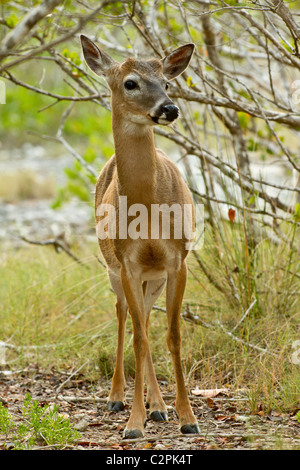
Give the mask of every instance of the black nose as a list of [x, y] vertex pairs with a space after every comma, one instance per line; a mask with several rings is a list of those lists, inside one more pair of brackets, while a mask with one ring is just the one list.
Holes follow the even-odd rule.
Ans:
[[171, 122], [177, 118], [179, 114], [179, 110], [177, 106], [173, 104], [170, 104], [162, 106], [162, 113], [164, 113], [166, 117], [167, 120]]

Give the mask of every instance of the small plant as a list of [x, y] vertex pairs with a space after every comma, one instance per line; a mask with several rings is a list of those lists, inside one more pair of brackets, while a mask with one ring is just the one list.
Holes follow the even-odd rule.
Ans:
[[14, 424], [13, 420], [8, 411], [0, 401], [0, 434], [4, 434], [7, 436], [10, 431], [14, 426]]
[[296, 418], [299, 424], [300, 424], [300, 411], [298, 411], [297, 415], [296, 413]]
[[77, 431], [72, 429], [68, 420], [58, 412], [59, 407], [55, 404], [52, 409], [49, 405], [41, 406], [37, 401], [33, 400], [30, 394], [27, 393], [23, 401], [22, 414], [22, 418], [21, 422], [16, 423], [6, 408], [0, 403], [0, 433], [5, 434], [6, 439], [10, 436], [10, 441], [13, 442], [15, 450], [29, 450], [38, 444], [42, 445], [44, 444], [54, 446], [57, 448], [62, 448], [69, 444], [74, 443], [79, 440], [81, 434]]

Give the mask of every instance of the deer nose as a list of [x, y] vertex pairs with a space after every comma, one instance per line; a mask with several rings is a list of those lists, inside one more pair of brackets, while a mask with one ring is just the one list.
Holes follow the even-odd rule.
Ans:
[[171, 122], [175, 120], [178, 117], [179, 113], [179, 109], [176, 105], [172, 104], [169, 104], [162, 106], [161, 110], [165, 115], [167, 120]]

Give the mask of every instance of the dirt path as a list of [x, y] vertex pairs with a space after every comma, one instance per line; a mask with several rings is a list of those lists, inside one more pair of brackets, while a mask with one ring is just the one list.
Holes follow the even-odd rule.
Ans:
[[[116, 414], [106, 411], [106, 399], [110, 385], [103, 381], [95, 387], [83, 380], [55, 372], [48, 374], [41, 373], [5, 376], [0, 372], [0, 399], [14, 416], [20, 415], [23, 398], [28, 391], [41, 404], [59, 404], [59, 411], [69, 418], [72, 425], [80, 430], [81, 438], [78, 444], [71, 448], [82, 450], [148, 450], [171, 450], [256, 449], [300, 449], [300, 425], [293, 416], [273, 412], [266, 416], [262, 411], [255, 415], [250, 415], [246, 396], [241, 393], [231, 393], [211, 399], [191, 397], [192, 405], [200, 425], [201, 434], [188, 437], [179, 433], [174, 404], [174, 388], [161, 383], [163, 395], [169, 410], [169, 421], [162, 424], [147, 420], [145, 438], [137, 440], [122, 440], [122, 433], [129, 415], [133, 391], [133, 381], [128, 381], [127, 396], [127, 405], [122, 413]], [[3, 449], [3, 441], [0, 434], [0, 449]]]

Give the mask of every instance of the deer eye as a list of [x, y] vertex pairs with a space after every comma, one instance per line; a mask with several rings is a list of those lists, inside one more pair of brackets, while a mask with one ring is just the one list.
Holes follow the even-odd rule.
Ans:
[[166, 83], [165, 88], [167, 91], [169, 87], [169, 83]]
[[138, 86], [136, 82], [132, 80], [128, 80], [126, 81], [125, 81], [124, 85], [127, 90], [132, 90], [134, 89], [138, 87], [136, 86]]

